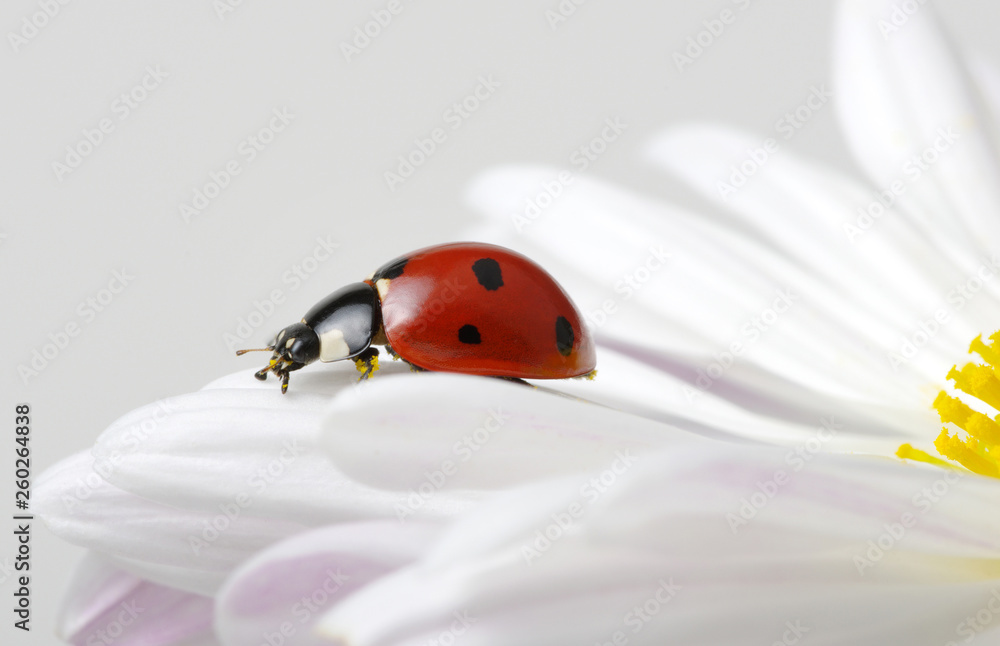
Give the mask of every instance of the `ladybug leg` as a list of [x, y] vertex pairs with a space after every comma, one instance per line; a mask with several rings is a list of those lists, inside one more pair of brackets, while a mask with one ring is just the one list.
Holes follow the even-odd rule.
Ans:
[[383, 346], [391, 357], [393, 361], [399, 360], [401, 358], [399, 354], [395, 352], [395, 350], [387, 343]]
[[414, 364], [404, 359], [403, 360], [408, 366], [411, 372], [424, 372], [428, 371], [428, 370]]
[[358, 371], [363, 373], [358, 381], [367, 380], [373, 372], [379, 369], [378, 354], [378, 350], [373, 347], [370, 347], [354, 359], [355, 365]]

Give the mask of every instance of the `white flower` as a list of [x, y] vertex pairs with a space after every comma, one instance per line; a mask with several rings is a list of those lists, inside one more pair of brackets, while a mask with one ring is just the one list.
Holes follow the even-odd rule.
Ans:
[[[58, 631], [70, 642], [83, 644], [114, 631], [122, 607], [157, 603], [157, 608], [131, 618], [124, 635], [138, 643], [174, 644], [187, 639], [221, 640], [226, 644], [248, 644], [272, 634], [290, 644], [316, 644], [311, 627], [332, 604], [374, 579], [417, 559], [450, 518], [468, 510], [502, 488], [556, 474], [586, 472], [624, 455], [629, 458], [669, 447], [717, 443], [696, 434], [627, 413], [504, 381], [457, 375], [411, 374], [403, 365], [391, 364], [374, 380], [357, 385], [353, 365], [316, 366], [300, 372], [287, 396], [272, 384], [255, 381], [252, 369], [217, 380], [196, 393], [170, 398], [133, 411], [113, 423], [90, 452], [73, 455], [39, 477], [33, 509], [59, 537], [92, 550], [98, 567], [85, 562], [69, 591]], [[319, 448], [321, 419], [332, 430], [323, 441], [338, 457], [335, 465]], [[180, 613], [170, 632], [162, 631], [173, 607]], [[214, 617], [214, 628], [206, 627], [205, 617]], [[368, 472], [375, 461], [380, 474]]]
[[[975, 84], [935, 27], [926, 4], [895, 32], [884, 33], [892, 2], [845, 0], [837, 16], [834, 103], [871, 184], [865, 185], [747, 135], [713, 125], [669, 130], [649, 148], [652, 159], [720, 203], [723, 218], [703, 218], [580, 175], [525, 218], [525, 207], [559, 177], [559, 169], [507, 168], [488, 174], [472, 190], [473, 203], [494, 219], [481, 236], [522, 251], [552, 272], [590, 317], [600, 344], [598, 381], [548, 383], [536, 390], [496, 380], [435, 374], [380, 375], [359, 389], [348, 366], [304, 369], [287, 396], [241, 372], [197, 392], [135, 411], [112, 425], [93, 449], [52, 468], [38, 483], [35, 509], [58, 535], [100, 554], [101, 569], [86, 564], [70, 594], [62, 633], [77, 644], [114, 619], [135, 588], [177, 603], [182, 637], [242, 645], [261, 643], [427, 644], [716, 643], [942, 643], [963, 641], [991, 628], [1000, 607], [995, 481], [958, 471], [833, 451], [891, 455], [902, 441], [928, 447], [940, 425], [929, 403], [974, 336], [994, 327], [1000, 288], [990, 253], [1000, 211], [996, 140], [1000, 95], [974, 67]], [[151, 612], [130, 625], [137, 643], [157, 643], [161, 612]], [[211, 634], [203, 624], [207, 611], [215, 616]], [[980, 106], [981, 90], [998, 100]]]
[[[815, 643], [865, 645], [959, 643], [1000, 621], [1000, 520], [995, 512], [1000, 499], [996, 481], [871, 458], [821, 454], [797, 472], [786, 461], [787, 450], [726, 447], [712, 450], [686, 449], [644, 459], [591, 502], [580, 487], [587, 479], [578, 477], [530, 486], [493, 501], [460, 519], [421, 561], [378, 580], [334, 608], [319, 624], [332, 642], [359, 646], [449, 643], [477, 646], [508, 644], [531, 646], [574, 644], [732, 644]], [[754, 516], [740, 524], [728, 520], [755, 503]]]
[[[779, 423], [769, 439], [785, 441], [809, 437], [821, 416], [835, 415], [856, 437], [836, 448], [893, 452], [900, 438], [925, 441], [935, 436], [939, 420], [929, 406], [951, 366], [963, 359], [974, 336], [997, 329], [1000, 298], [1000, 202], [1000, 76], [979, 65], [966, 66], [936, 26], [932, 7], [925, 4], [899, 28], [884, 35], [896, 2], [841, 2], [834, 35], [832, 100], [848, 143], [868, 175], [867, 183], [795, 154], [778, 131], [752, 135], [723, 126], [700, 124], [671, 128], [648, 146], [649, 158], [696, 189], [716, 206], [715, 218], [685, 211], [586, 176], [576, 176], [558, 197], [538, 200], [561, 170], [520, 166], [499, 169], [483, 177], [470, 193], [473, 203], [493, 220], [481, 234], [528, 254], [553, 270], [597, 325], [597, 338], [605, 346], [684, 379], [689, 406], [664, 405], [739, 434], [738, 424], [718, 424], [720, 399], [757, 414], [757, 426], [743, 433], [761, 439], [760, 415]], [[653, 249], [662, 248], [672, 256], [661, 268], [644, 270]], [[891, 208], [880, 205], [881, 193], [894, 190]], [[523, 218], [529, 200], [546, 207], [529, 209], [534, 218]], [[769, 138], [780, 146], [776, 152], [764, 153]]]
[[[158, 583], [201, 594], [213, 594], [235, 566], [273, 542], [309, 528], [332, 523], [395, 518], [399, 494], [368, 488], [343, 475], [315, 448], [317, 427], [323, 410], [329, 405], [329, 394], [355, 382], [356, 376], [345, 370], [303, 372], [295, 391], [283, 396], [273, 383], [258, 383], [248, 371], [220, 379], [200, 391], [155, 403], [127, 414], [112, 424], [89, 453], [76, 454], [51, 468], [38, 479], [33, 507], [59, 537], [107, 555], [115, 564]], [[414, 514], [419, 519], [440, 519], [470, 507], [480, 494], [461, 492], [432, 500]]]
[[[809, 643], [916, 644], [996, 643], [1000, 614], [1000, 555], [996, 511], [1000, 496], [998, 483], [909, 448], [902, 453], [939, 466], [908, 464], [886, 457], [827, 454], [830, 448], [893, 454], [902, 438], [928, 448], [942, 426], [931, 405], [948, 376], [964, 393], [934, 402], [944, 422], [955, 422], [936, 440], [940, 451], [979, 473], [996, 472], [994, 422], [1000, 404], [999, 355], [979, 340], [973, 346], [991, 366], [958, 375], [948, 370], [963, 360], [974, 337], [998, 328], [1000, 179], [1000, 82], [985, 68], [965, 65], [935, 25], [932, 7], [920, 6], [897, 30], [889, 21], [897, 3], [847, 0], [840, 5], [835, 34], [834, 101], [848, 140], [871, 183], [862, 183], [766, 143], [766, 139], [707, 124], [664, 132], [649, 149], [651, 158], [718, 203], [728, 221], [699, 218], [589, 178], [575, 177], [559, 195], [537, 200], [559, 175], [559, 169], [506, 168], [486, 176], [472, 191], [473, 202], [496, 220], [483, 234], [491, 240], [513, 223], [521, 232], [503, 241], [550, 266], [598, 324], [600, 343], [648, 365], [683, 377], [691, 411], [647, 398], [649, 408], [740, 433], [720, 420], [722, 398], [773, 430], [744, 434], [792, 445], [782, 449], [722, 445], [683, 447], [658, 456], [648, 454], [591, 499], [586, 488], [601, 472], [533, 485], [484, 505], [455, 523], [422, 559], [377, 581], [330, 611], [319, 627], [333, 642], [362, 646], [440, 643], [450, 639], [468, 645], [517, 644]], [[646, 260], [663, 245], [671, 261], [655, 270]]]

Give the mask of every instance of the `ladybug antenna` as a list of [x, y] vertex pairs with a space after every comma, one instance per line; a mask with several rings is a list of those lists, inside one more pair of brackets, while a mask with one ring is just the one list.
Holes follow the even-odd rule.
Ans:
[[248, 352], [257, 351], [273, 351], [275, 347], [271, 346], [271, 347], [256, 349], [245, 349], [237, 350], [236, 353], [237, 356], [240, 356]]

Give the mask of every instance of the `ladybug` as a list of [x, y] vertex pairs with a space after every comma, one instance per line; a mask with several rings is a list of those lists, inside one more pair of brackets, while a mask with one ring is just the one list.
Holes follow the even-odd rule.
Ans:
[[361, 282], [349, 284], [326, 297], [309, 310], [301, 321], [283, 328], [268, 347], [236, 352], [273, 351], [269, 364], [253, 376], [264, 381], [270, 371], [281, 380], [281, 392], [287, 392], [289, 373], [316, 361], [329, 362], [352, 359], [365, 380], [378, 368], [378, 345], [384, 346], [393, 358], [401, 358], [415, 369], [522, 379], [592, 378], [595, 373], [595, 347], [577, 308], [556, 281], [538, 265], [519, 253], [496, 245], [462, 242], [427, 247], [391, 260]]

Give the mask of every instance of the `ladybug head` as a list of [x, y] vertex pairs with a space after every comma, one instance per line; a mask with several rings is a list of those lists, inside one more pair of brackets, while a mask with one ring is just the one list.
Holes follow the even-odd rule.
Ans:
[[329, 295], [310, 310], [300, 322], [290, 325], [279, 332], [274, 341], [266, 348], [237, 351], [237, 355], [256, 350], [273, 352], [269, 364], [255, 374], [256, 379], [265, 380], [268, 372], [272, 372], [282, 380], [282, 393], [287, 391], [289, 373], [316, 361], [330, 362], [356, 358], [364, 353], [371, 345], [381, 324], [380, 308], [378, 294], [372, 286], [362, 282], [347, 285]]
[[252, 351], [272, 351], [273, 353], [268, 365], [253, 375], [260, 380], [266, 380], [268, 372], [273, 372], [282, 382], [282, 393], [287, 392], [289, 373], [313, 362], [319, 358], [320, 350], [320, 341], [316, 333], [306, 324], [300, 322], [288, 326], [279, 332], [274, 341], [267, 348], [241, 350], [237, 351], [237, 356]]

